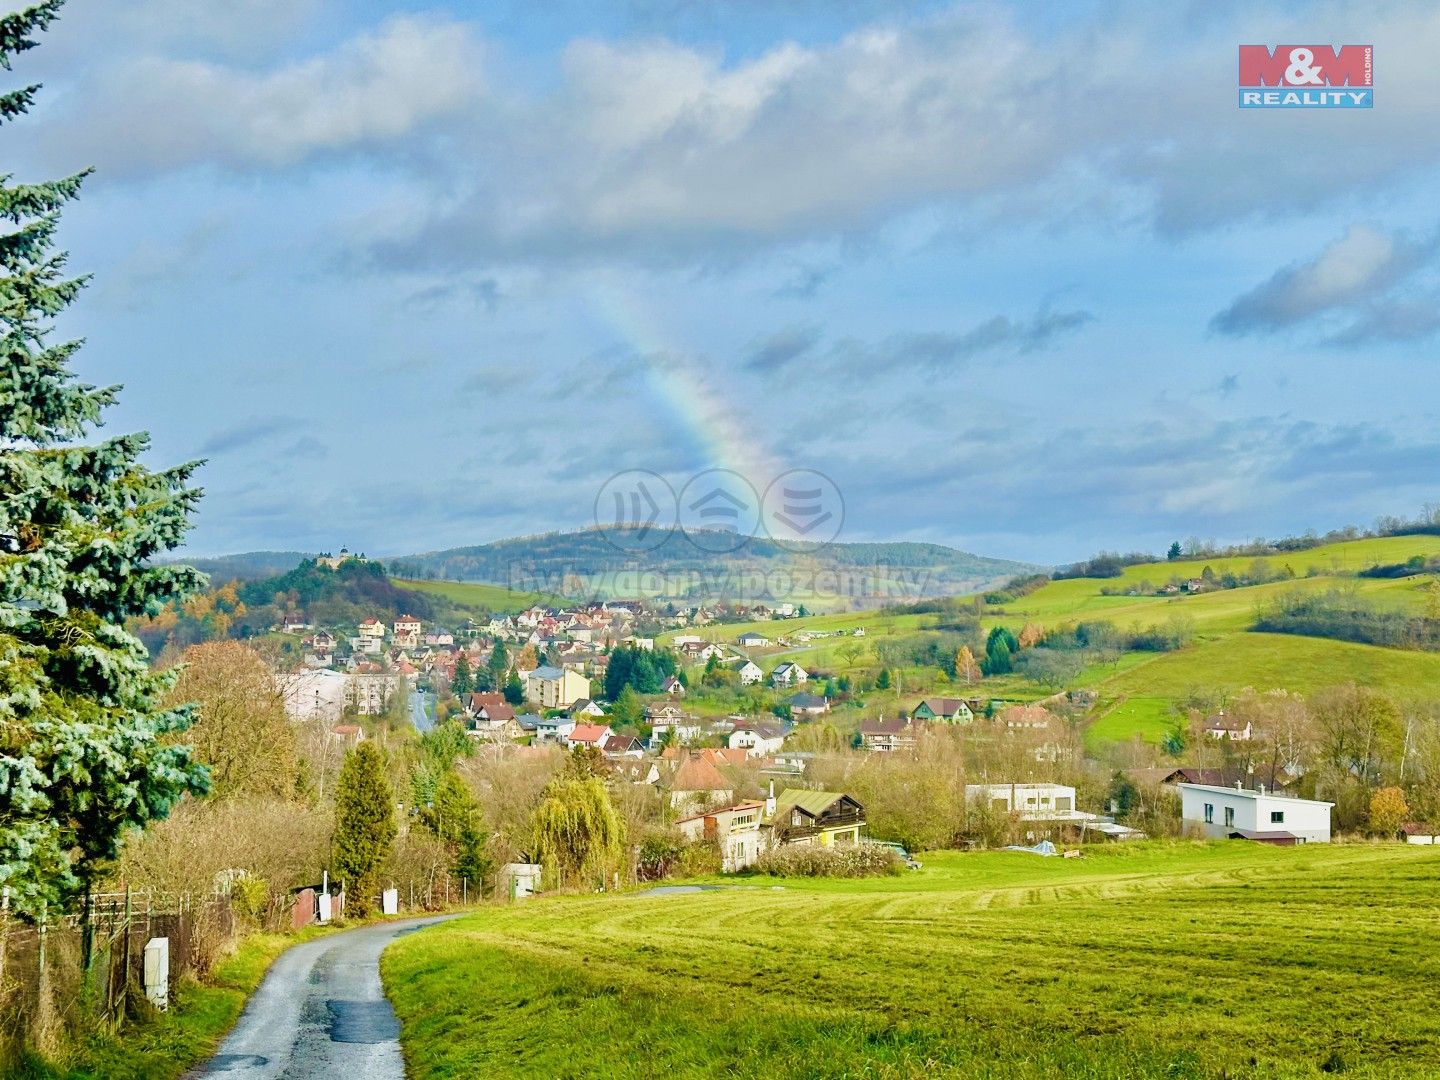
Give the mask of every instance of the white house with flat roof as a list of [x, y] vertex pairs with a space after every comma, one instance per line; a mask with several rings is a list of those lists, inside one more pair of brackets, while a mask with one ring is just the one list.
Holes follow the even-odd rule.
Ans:
[[1178, 785], [1182, 800], [1182, 820], [1185, 824], [1198, 826], [1211, 838], [1243, 838], [1278, 843], [1329, 842], [1331, 838], [1331, 813], [1334, 803], [1300, 798], [1267, 790], [1182, 783]]
[[1087, 820], [1096, 816], [1077, 811], [1076, 802], [1076, 791], [1074, 787], [1049, 783], [1016, 783], [1012, 784], [974, 784], [966, 786], [966, 799], [973, 802], [983, 801], [1000, 812], [1018, 814], [1022, 820], [1045, 820], [1050, 821]]

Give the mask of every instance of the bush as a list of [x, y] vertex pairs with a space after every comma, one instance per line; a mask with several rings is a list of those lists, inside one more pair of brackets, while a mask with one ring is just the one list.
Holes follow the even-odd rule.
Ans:
[[892, 849], [876, 844], [862, 843], [854, 846], [838, 847], [823, 847], [815, 845], [782, 845], [763, 852], [755, 864], [755, 871], [777, 877], [830, 877], [853, 878], [901, 874], [903, 868], [899, 858]]

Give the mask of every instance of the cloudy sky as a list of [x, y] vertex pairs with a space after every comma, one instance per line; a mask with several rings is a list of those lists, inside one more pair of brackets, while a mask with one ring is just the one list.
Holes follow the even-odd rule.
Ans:
[[[379, 0], [72, 0], [63, 19], [8, 80], [44, 80], [41, 108], [4, 133], [8, 169], [28, 180], [93, 165], [98, 171], [62, 229], [74, 265], [96, 281], [62, 328], [89, 339], [78, 365], [87, 380], [126, 386], [109, 428], [151, 430], [155, 465], [203, 456], [205, 497], [192, 551], [349, 547], [399, 554], [589, 523], [600, 486], [618, 469], [653, 469], [677, 487], [705, 467], [735, 468], [761, 488], [786, 468], [820, 469], [845, 492], [847, 539], [925, 538], [992, 555], [1062, 562], [1103, 547], [1159, 549], [1175, 536], [1234, 539], [1361, 523], [1440, 499], [1440, 123], [1440, 8], [1423, 4], [883, 3], [878, 0], [578, 0], [409, 3]], [[1238, 110], [1238, 44], [1373, 43], [1377, 105], [1373, 110]]]

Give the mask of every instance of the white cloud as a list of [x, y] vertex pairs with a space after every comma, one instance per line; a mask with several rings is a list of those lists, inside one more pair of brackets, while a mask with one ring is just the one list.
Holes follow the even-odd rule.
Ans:
[[1422, 318], [1424, 304], [1394, 295], [1436, 253], [1437, 241], [1419, 243], [1363, 225], [1354, 225], [1311, 259], [1279, 269], [1266, 281], [1241, 296], [1212, 320], [1212, 328], [1229, 335], [1272, 332], [1338, 313], [1365, 315], [1331, 337], [1332, 344], [1354, 345], [1372, 339], [1408, 340], [1431, 333], [1440, 325], [1434, 317]]
[[56, 129], [67, 159], [85, 155], [106, 175], [155, 172], [201, 164], [218, 164], [237, 169], [290, 167], [321, 155], [404, 140], [437, 119], [473, 106], [481, 90], [480, 49], [464, 25], [432, 19], [401, 16], [310, 59], [258, 70], [218, 62], [147, 55], [104, 68], [72, 89], [68, 102], [81, 111]]

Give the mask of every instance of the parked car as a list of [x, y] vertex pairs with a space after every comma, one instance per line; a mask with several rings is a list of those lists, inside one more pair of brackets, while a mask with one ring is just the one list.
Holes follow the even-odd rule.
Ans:
[[912, 856], [901, 843], [884, 841], [869, 841], [879, 846], [891, 850], [909, 870], [920, 870], [923, 864]]

